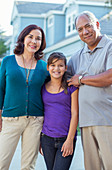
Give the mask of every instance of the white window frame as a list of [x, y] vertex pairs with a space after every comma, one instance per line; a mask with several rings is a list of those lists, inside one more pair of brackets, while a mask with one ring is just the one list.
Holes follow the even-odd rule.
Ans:
[[[68, 36], [76, 32], [76, 29], [73, 29], [73, 27], [75, 23], [75, 18], [74, 18], [74, 15], [76, 16], [76, 12], [73, 12], [67, 15], [67, 17], [66, 17], [66, 36]], [[68, 29], [70, 29], [68, 30]], [[69, 31], [69, 30], [71, 30]], [[70, 22], [69, 22], [70, 21]]]
[[50, 27], [54, 25], [54, 16], [53, 15], [49, 17], [48, 20], [48, 27]]

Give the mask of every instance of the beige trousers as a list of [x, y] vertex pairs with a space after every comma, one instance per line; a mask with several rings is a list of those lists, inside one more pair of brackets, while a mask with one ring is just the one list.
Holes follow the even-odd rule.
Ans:
[[84, 156], [85, 170], [112, 170], [112, 126], [94, 126], [92, 127], [85, 127], [81, 129], [82, 141], [84, 152]]
[[[42, 129], [43, 121], [43, 117], [36, 117], [38, 118], [32, 117], [27, 118], [25, 117], [21, 117], [17, 118], [3, 118], [2, 126], [2, 130], [0, 133], [0, 170], [8, 170], [13, 156], [20, 138], [21, 135], [21, 144], [22, 142], [21, 151], [22, 149], [21, 158], [21, 170], [34, 170], [40, 144], [40, 134]], [[16, 167], [15, 168], [16, 170]]]

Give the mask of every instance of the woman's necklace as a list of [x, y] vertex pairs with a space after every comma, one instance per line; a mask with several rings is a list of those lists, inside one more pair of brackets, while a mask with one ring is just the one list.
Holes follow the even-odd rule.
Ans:
[[28, 80], [30, 72], [32, 67], [33, 61], [34, 58], [32, 58], [30, 69], [29, 68], [27, 73], [27, 67], [26, 69], [24, 58], [22, 54], [23, 63], [25, 70], [26, 78], [26, 82], [28, 85]]

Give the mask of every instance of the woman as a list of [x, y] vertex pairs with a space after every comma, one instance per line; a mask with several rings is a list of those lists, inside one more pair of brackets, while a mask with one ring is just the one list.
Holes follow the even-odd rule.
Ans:
[[14, 55], [7, 56], [3, 59], [0, 70], [0, 129], [1, 133], [0, 134], [0, 170], [8, 170], [18, 142], [21, 135], [22, 146], [21, 165], [21, 169], [30, 170], [34, 169], [38, 152], [40, 143], [40, 133], [42, 129], [43, 119], [43, 105], [41, 97], [41, 88], [45, 80], [48, 75], [48, 72], [46, 67], [46, 63], [41, 59], [43, 56], [43, 50], [45, 49], [46, 45], [45, 37], [44, 33], [42, 29], [36, 25], [30, 25], [23, 29], [18, 38], [17, 44], [14, 50]]

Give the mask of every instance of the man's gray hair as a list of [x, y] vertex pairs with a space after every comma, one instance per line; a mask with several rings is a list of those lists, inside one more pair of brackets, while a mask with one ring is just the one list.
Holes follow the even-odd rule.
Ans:
[[81, 16], [86, 15], [88, 18], [92, 23], [96, 23], [98, 20], [92, 12], [88, 11], [84, 11], [82, 12], [78, 15], [77, 16], [75, 19], [75, 26], [76, 28], [76, 23], [78, 18]]

